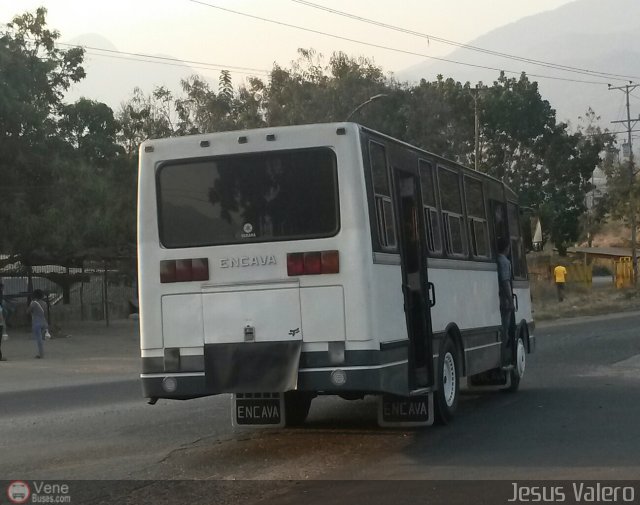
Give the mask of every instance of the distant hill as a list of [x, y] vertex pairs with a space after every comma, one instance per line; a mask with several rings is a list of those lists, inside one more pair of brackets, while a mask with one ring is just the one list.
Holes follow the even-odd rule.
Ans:
[[[121, 103], [126, 101], [131, 97], [135, 87], [140, 87], [147, 95], [157, 86], [163, 85], [177, 94], [181, 93], [180, 81], [197, 72], [185, 64], [166, 65], [136, 61], [132, 59], [124, 59], [118, 55], [110, 56], [98, 56], [96, 51], [88, 51], [85, 55], [84, 67], [87, 75], [85, 79], [71, 87], [65, 97], [65, 101], [73, 102], [82, 97], [105, 103], [111, 107], [115, 112], [119, 110]], [[118, 51], [117, 47], [104, 37], [97, 34], [86, 34], [65, 43]], [[153, 56], [172, 57], [165, 55], [155, 55]]]
[[[525, 18], [492, 31], [470, 42], [469, 45], [524, 57], [587, 69], [636, 76], [635, 83], [640, 81], [640, 0], [578, 0], [556, 9]], [[613, 120], [622, 119], [624, 96], [621, 91], [608, 91], [606, 83], [621, 85], [623, 81], [565, 72], [488, 55], [465, 49], [457, 49], [448, 55], [448, 59], [540, 75], [559, 76], [578, 80], [603, 81], [603, 85], [592, 85], [538, 78], [531, 75], [530, 79], [538, 81], [543, 98], [548, 100], [556, 110], [558, 119], [573, 123], [591, 107], [601, 118], [601, 125], [612, 129], [621, 127], [609, 124]], [[460, 81], [492, 83], [499, 74], [495, 71], [483, 70], [442, 62], [426, 61], [396, 73], [400, 81], [416, 82], [421, 79], [434, 80], [438, 74]], [[631, 116], [637, 116], [640, 111], [640, 99], [633, 97]], [[640, 98], [640, 88], [634, 95]]]

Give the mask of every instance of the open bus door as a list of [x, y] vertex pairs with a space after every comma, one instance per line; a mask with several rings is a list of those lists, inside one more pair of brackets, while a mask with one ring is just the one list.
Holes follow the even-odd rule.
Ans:
[[416, 174], [394, 169], [393, 171], [396, 208], [396, 226], [399, 238], [405, 315], [409, 342], [408, 371], [409, 397], [384, 396], [381, 401], [380, 424], [384, 426], [431, 425], [434, 419], [432, 388], [434, 380], [430, 309], [435, 302], [433, 285], [428, 282], [427, 273], [426, 243], [420, 216], [422, 207], [419, 188], [420, 181]]

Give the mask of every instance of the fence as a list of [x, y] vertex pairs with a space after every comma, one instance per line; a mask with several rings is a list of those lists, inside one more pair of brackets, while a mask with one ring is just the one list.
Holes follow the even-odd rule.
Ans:
[[17, 263], [9, 265], [0, 270], [0, 276], [4, 284], [1, 294], [9, 326], [20, 326], [28, 323], [29, 319], [26, 313], [27, 304], [34, 289], [41, 289], [46, 297], [50, 321], [52, 325], [71, 320], [104, 320], [108, 326], [109, 320], [126, 317], [133, 312], [137, 312], [137, 292], [135, 281], [134, 261], [128, 258], [103, 262], [87, 262], [77, 267], [66, 267], [55, 265], [34, 266], [30, 267]]
[[633, 268], [632, 259], [629, 257], [622, 257], [614, 262], [614, 281], [617, 288], [629, 287], [633, 285]]
[[[553, 270], [560, 262], [559, 258], [546, 255], [532, 255], [527, 257], [529, 275], [532, 280], [553, 282], [554, 278]], [[579, 260], [569, 261], [563, 258], [562, 263], [567, 270], [566, 282], [571, 283], [581, 283], [587, 285], [591, 285], [593, 276], [593, 264], [586, 264]]]

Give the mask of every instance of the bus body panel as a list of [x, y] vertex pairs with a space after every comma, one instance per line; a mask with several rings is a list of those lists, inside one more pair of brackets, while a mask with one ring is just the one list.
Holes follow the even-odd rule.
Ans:
[[310, 287], [301, 289], [300, 294], [302, 329], [304, 342], [333, 342], [346, 340], [344, 286], [325, 286], [323, 287]]
[[[370, 289], [373, 307], [384, 307], [384, 310], [373, 311], [372, 318], [375, 339], [381, 343], [394, 342], [402, 340], [406, 341], [408, 337], [405, 321], [405, 315], [403, 304], [397, 302], [403, 298], [401, 269], [399, 265], [377, 264], [372, 266], [371, 284]], [[399, 257], [396, 258], [399, 264]]]
[[161, 297], [162, 311], [162, 327], [163, 347], [170, 347], [191, 348], [196, 347], [202, 349], [204, 342], [204, 327], [202, 305], [202, 293], [190, 293], [186, 294], [165, 295]]
[[216, 288], [206, 288], [202, 298], [202, 305], [204, 328], [204, 344], [301, 340], [303, 333], [300, 309], [300, 289], [297, 282], [289, 283], [255, 284], [240, 286], [223, 286]]
[[533, 321], [532, 312], [532, 303], [530, 293], [529, 281], [515, 281], [513, 291], [517, 298], [517, 305], [515, 314], [517, 322], [518, 321], [524, 320], [528, 322]]
[[[462, 269], [457, 269], [460, 262], [456, 260], [434, 260], [431, 264], [437, 263], [440, 267], [433, 266], [429, 268], [429, 280], [435, 285], [436, 305], [431, 309], [433, 332], [443, 332], [451, 322], [455, 322], [460, 330], [479, 328], [499, 327], [501, 323], [498, 301], [497, 269], [492, 263], [480, 264], [483, 269], [466, 269], [464, 264]], [[455, 320], [451, 317], [455, 313]]]

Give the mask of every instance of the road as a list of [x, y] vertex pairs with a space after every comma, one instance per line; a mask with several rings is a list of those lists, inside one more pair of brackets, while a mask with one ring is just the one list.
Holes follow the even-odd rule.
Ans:
[[[0, 476], [5, 479], [131, 479], [135, 480], [178, 479], [266, 479], [259, 496], [264, 499], [267, 488], [277, 496], [293, 496], [303, 488], [281, 480], [346, 479], [364, 480], [411, 479], [636, 479], [640, 473], [640, 312], [562, 321], [539, 326], [535, 332], [538, 343], [536, 353], [529, 356], [526, 375], [518, 393], [464, 391], [455, 420], [449, 426], [414, 430], [383, 430], [376, 426], [376, 402], [372, 399], [351, 402], [329, 397], [315, 399], [306, 427], [287, 430], [234, 431], [231, 426], [228, 395], [181, 402], [159, 401], [154, 407], [142, 401], [138, 382], [132, 378], [0, 393]], [[228, 490], [229, 502], [237, 500], [237, 494], [247, 492], [248, 483], [243, 489]]]

